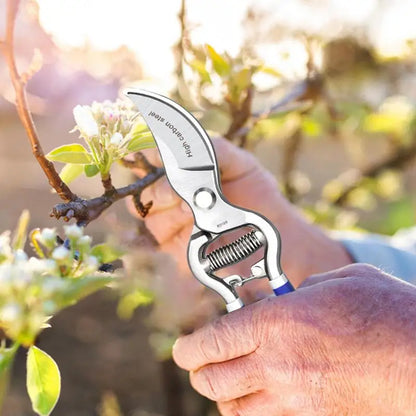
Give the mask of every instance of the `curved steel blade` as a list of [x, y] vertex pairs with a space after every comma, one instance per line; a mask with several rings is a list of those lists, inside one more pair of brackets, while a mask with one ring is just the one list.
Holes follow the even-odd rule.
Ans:
[[216, 170], [216, 161], [214, 152], [208, 135], [199, 123], [189, 112], [173, 101], [168, 98], [152, 92], [136, 89], [126, 91], [126, 95], [134, 102], [153, 135], [160, 152], [163, 162], [171, 180], [174, 172], [171, 168], [173, 167], [185, 170]]

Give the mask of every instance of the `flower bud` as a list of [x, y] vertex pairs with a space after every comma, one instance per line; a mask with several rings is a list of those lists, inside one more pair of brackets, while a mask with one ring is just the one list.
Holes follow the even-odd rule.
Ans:
[[8, 257], [11, 255], [10, 238], [10, 231], [7, 231], [0, 234], [0, 256]]
[[87, 235], [85, 235], [80, 238], [79, 237], [78, 244], [81, 246], [87, 246], [91, 244], [92, 240], [91, 236]]
[[82, 237], [83, 233], [83, 229], [75, 224], [71, 224], [73, 225], [64, 226], [65, 233], [68, 238], [78, 239], [78, 238]]
[[56, 263], [54, 260], [50, 259], [39, 259], [35, 257], [30, 257], [27, 264], [29, 270], [37, 274], [54, 274], [56, 271]]
[[115, 145], [119, 146], [123, 139], [123, 137], [121, 133], [117, 132], [115, 133], [114, 133], [110, 140], [110, 143]]
[[73, 110], [73, 114], [77, 125], [81, 133], [89, 137], [96, 136], [99, 132], [97, 123], [93, 116], [93, 114], [90, 108], [86, 106], [77, 105]]
[[47, 242], [51, 242], [55, 243], [56, 241], [56, 232], [55, 228], [45, 228], [41, 230], [40, 235], [39, 235], [42, 241]]
[[58, 261], [60, 261], [68, 259], [70, 255], [70, 250], [69, 250], [62, 245], [58, 247], [52, 252], [52, 258]]
[[25, 262], [28, 260], [28, 256], [27, 255], [22, 249], [17, 249], [14, 254], [14, 258], [15, 262]]
[[83, 262], [84, 268], [84, 274], [93, 273], [97, 271], [99, 267], [99, 263], [98, 259], [94, 256], [87, 256]]

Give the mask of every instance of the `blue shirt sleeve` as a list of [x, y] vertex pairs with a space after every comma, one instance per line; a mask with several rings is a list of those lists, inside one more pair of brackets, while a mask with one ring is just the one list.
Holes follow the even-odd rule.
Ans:
[[349, 233], [337, 233], [336, 238], [341, 241], [355, 262], [366, 263], [376, 266], [384, 271], [410, 283], [416, 285], [416, 228], [403, 231], [392, 237], [387, 237], [371, 234]]

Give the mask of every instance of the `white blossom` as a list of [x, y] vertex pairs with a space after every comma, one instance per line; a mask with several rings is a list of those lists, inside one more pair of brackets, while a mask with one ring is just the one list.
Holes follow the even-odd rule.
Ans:
[[13, 269], [15, 266], [9, 263], [5, 263], [0, 265], [0, 292], [2, 292], [6, 289], [8, 289], [10, 284], [13, 280]]
[[31, 257], [28, 261], [28, 267], [33, 273], [42, 274], [54, 274], [56, 271], [56, 264], [54, 260], [50, 259], [39, 259], [35, 257]]
[[89, 246], [91, 244], [92, 240], [91, 236], [85, 235], [78, 239], [78, 244], [82, 246]]
[[80, 238], [83, 234], [83, 229], [75, 224], [71, 224], [73, 225], [64, 226], [65, 233], [67, 237], [76, 239]]
[[94, 256], [87, 256], [84, 261], [85, 273], [93, 273], [97, 270], [99, 266], [99, 262], [97, 258]]
[[120, 145], [123, 139], [123, 137], [121, 133], [117, 132], [113, 134], [110, 140], [110, 143], [118, 146], [119, 145]]
[[4, 256], [8, 257], [11, 255], [10, 238], [10, 232], [8, 231], [6, 231], [1, 234], [0, 235], [0, 255], [4, 255]]
[[69, 250], [65, 247], [62, 245], [53, 250], [52, 257], [52, 258], [58, 261], [64, 260], [68, 258], [70, 254], [70, 250]]
[[14, 259], [16, 262], [20, 262], [22, 263], [27, 261], [28, 260], [28, 256], [27, 255], [22, 249], [19, 249], [15, 251], [14, 255]]
[[0, 320], [7, 323], [12, 323], [18, 320], [21, 316], [22, 311], [20, 305], [16, 303], [12, 302], [3, 306], [0, 310]]
[[56, 230], [53, 228], [45, 228], [41, 230], [40, 235], [41, 240], [45, 242], [55, 242], [56, 240]]
[[96, 136], [99, 134], [98, 127], [97, 123], [93, 116], [91, 109], [87, 106], [77, 105], [73, 110], [73, 114], [77, 125], [82, 134], [86, 135], [88, 137]]

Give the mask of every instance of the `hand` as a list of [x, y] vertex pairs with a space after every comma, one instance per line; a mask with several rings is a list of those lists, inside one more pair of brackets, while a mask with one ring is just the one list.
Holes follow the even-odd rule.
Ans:
[[[259, 212], [271, 220], [280, 231], [282, 239], [282, 266], [292, 283], [297, 287], [309, 274], [322, 272], [348, 264], [352, 261], [341, 243], [332, 240], [316, 227], [306, 222], [293, 206], [286, 201], [280, 193], [275, 179], [271, 173], [264, 169], [253, 155], [233, 145], [227, 140], [219, 138], [213, 140], [220, 167], [222, 188], [227, 199], [233, 204]], [[175, 194], [165, 177], [143, 192], [142, 199], [145, 203], [152, 200], [154, 204], [145, 220], [147, 226], [159, 243], [162, 250], [171, 254], [178, 262], [182, 272], [188, 271], [186, 260], [186, 250], [194, 220], [187, 204]], [[159, 163], [156, 150], [146, 154], [153, 163]], [[134, 206], [130, 203], [130, 210], [137, 215]]]
[[279, 297], [271, 297], [224, 316], [176, 342], [173, 351], [173, 357], [179, 366], [189, 371], [192, 385], [199, 393], [217, 402], [221, 415], [226, 416], [293, 416], [328, 416], [341, 415], [368, 416], [415, 415], [416, 404], [416, 287], [400, 281], [371, 266], [356, 264], [307, 279], [302, 287], [295, 292]]

